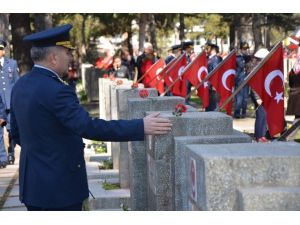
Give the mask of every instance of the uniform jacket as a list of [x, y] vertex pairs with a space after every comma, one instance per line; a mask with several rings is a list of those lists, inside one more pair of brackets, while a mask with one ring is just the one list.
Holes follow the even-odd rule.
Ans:
[[46, 69], [34, 66], [31, 72], [21, 77], [13, 88], [12, 95], [11, 113], [12, 137], [21, 147], [20, 165], [19, 166], [20, 200], [28, 205], [48, 208], [65, 207], [82, 201], [88, 197], [88, 188], [85, 161], [84, 160], [84, 145], [81, 137], [94, 140], [113, 141], [132, 141], [144, 139], [144, 127], [142, 119], [138, 119], [129, 121], [123, 120], [110, 122], [94, 118], [89, 117], [88, 113], [80, 106], [74, 90], [60, 81], [54, 73]]
[[17, 81], [19, 78], [19, 76], [17, 64], [15, 60], [10, 59], [6, 57], [4, 57], [3, 69], [0, 72], [0, 94], [2, 98], [2, 100], [5, 106], [5, 109], [10, 109], [11, 92], [14, 85]]
[[287, 108], [286, 114], [289, 115], [295, 115], [300, 116], [300, 72], [297, 74], [296, 75], [293, 69], [292, 69], [288, 76], [290, 89], [289, 92]]

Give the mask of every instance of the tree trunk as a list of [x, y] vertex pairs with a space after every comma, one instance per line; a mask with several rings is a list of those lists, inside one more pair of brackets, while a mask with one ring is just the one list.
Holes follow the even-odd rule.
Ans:
[[263, 47], [262, 37], [261, 28], [261, 15], [257, 13], [253, 13], [252, 16], [252, 26], [254, 41], [255, 46], [254, 51], [255, 53], [259, 48]]
[[52, 14], [46, 13], [35, 13], [34, 16], [34, 24], [35, 30], [36, 32], [48, 29], [53, 27]]
[[10, 42], [9, 37], [10, 33], [9, 28], [9, 14], [7, 13], [0, 13], [0, 38], [2, 38], [7, 42], [8, 46], [6, 49], [6, 53], [8, 57], [10, 54]]
[[236, 44], [235, 38], [236, 36], [235, 37], [236, 30], [236, 26], [234, 22], [234, 21], [230, 23], [229, 29], [229, 33], [230, 47], [230, 51], [234, 49]]
[[184, 14], [180, 13], [182, 14], [179, 14], [179, 24], [180, 22], [179, 31], [179, 38], [181, 42], [185, 39], [185, 27], [184, 18]]
[[149, 26], [150, 34], [150, 42], [152, 43], [153, 47], [154, 50], [157, 51], [157, 44], [156, 33], [156, 29], [155, 16], [154, 14], [150, 14], [149, 16], [150, 22]]
[[133, 55], [133, 51], [132, 40], [132, 33], [133, 35], [132, 30], [132, 25], [131, 27], [132, 20], [130, 19], [128, 19], [127, 23], [128, 29], [127, 34], [128, 32], [128, 36], [126, 42], [127, 42], [126, 46], [127, 45], [130, 55]]
[[143, 50], [145, 39], [146, 33], [145, 35], [146, 31], [147, 17], [148, 15], [144, 13], [142, 13], [140, 14], [139, 27], [139, 51], [142, 52]]
[[17, 60], [18, 66], [19, 64], [20, 75], [22, 75], [26, 73], [32, 69], [33, 63], [30, 56], [30, 51], [31, 45], [28, 43], [23, 42], [23, 37], [28, 34], [31, 33], [30, 24], [30, 18], [28, 13], [16, 14], [18, 13], [14, 13], [10, 14], [9, 18], [11, 25], [12, 38], [13, 52], [14, 59]]

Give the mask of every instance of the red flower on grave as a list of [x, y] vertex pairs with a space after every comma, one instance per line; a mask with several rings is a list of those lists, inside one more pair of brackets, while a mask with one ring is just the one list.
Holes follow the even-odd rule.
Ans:
[[182, 103], [178, 103], [175, 107], [175, 112], [174, 110], [173, 115], [177, 116], [181, 116], [183, 114], [181, 113], [185, 113], [187, 111], [187, 107], [183, 104]]
[[139, 91], [139, 96], [142, 98], [147, 98], [149, 96], [149, 92], [145, 89]]
[[138, 88], [138, 83], [137, 82], [133, 82], [132, 86], [131, 86], [133, 89]]
[[108, 74], [105, 74], [104, 73], [103, 78], [107, 79], [108, 78]]
[[117, 80], [116, 83], [118, 85], [122, 85], [123, 83], [123, 81], [121, 80]]
[[114, 75], [112, 73], [110, 76], [109, 74], [109, 78], [112, 82], [113, 81], [116, 79]]

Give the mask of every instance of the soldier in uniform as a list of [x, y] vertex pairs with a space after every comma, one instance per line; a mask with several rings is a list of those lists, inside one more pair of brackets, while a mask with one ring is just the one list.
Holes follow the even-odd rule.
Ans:
[[[241, 42], [240, 44], [240, 48], [236, 58], [237, 69], [235, 79], [235, 88], [236, 88], [242, 83], [244, 79], [247, 75], [246, 68], [246, 64], [250, 62], [251, 58], [249, 54], [249, 44], [246, 42]], [[245, 118], [246, 116], [247, 105], [247, 101], [249, 93], [249, 89], [248, 85], [246, 85], [239, 91], [235, 98], [235, 105], [234, 118]]]
[[[187, 65], [195, 58], [194, 47], [194, 42], [192, 41], [185, 41], [187, 42], [183, 42], [182, 45], [183, 52], [187, 53], [186, 54], [187, 60]], [[190, 80], [186, 80], [187, 94], [188, 95], [190, 94], [192, 85], [189, 81]], [[189, 100], [191, 99], [186, 99], [186, 104], [189, 104]]]
[[69, 38], [69, 32], [73, 25], [68, 24], [25, 36], [24, 41], [32, 42], [31, 55], [34, 65], [31, 71], [20, 78], [13, 89], [11, 103], [11, 125], [12, 137], [21, 147], [20, 163], [19, 167], [20, 199], [29, 210], [69, 210], [78, 211], [82, 209], [82, 203], [89, 195], [85, 162], [84, 157], [84, 145], [82, 138], [105, 141], [143, 141], [146, 135], [154, 135], [165, 134], [170, 131], [172, 125], [169, 119], [158, 117], [159, 113], [153, 113], [141, 119], [107, 121], [91, 117], [80, 105], [74, 90], [61, 79], [68, 71], [68, 66], [72, 59], [72, 47]]
[[177, 44], [179, 45], [175, 45], [171, 46], [170, 50], [169, 48], [170, 54], [166, 57], [165, 62], [166, 64], [170, 63], [174, 58], [178, 57], [181, 53], [181, 44]]
[[[0, 95], [4, 104], [7, 120], [6, 128], [8, 132], [9, 145], [8, 148], [8, 163], [13, 164], [15, 160], [14, 153], [14, 149], [15, 145], [12, 141], [10, 131], [10, 110], [11, 92], [14, 85], [17, 81], [19, 77], [18, 68], [16, 61], [7, 57], [5, 57], [5, 48], [7, 44], [4, 40], [0, 40], [0, 65], [1, 63], [0, 70]], [[0, 135], [3, 140], [3, 127], [0, 127]]]
[[[219, 51], [219, 47], [216, 45], [210, 42], [208, 42], [206, 43], [206, 47], [208, 62], [208, 73], [210, 73], [222, 60], [222, 58], [218, 55]], [[218, 97], [217, 93], [213, 88], [211, 84], [209, 84], [209, 104], [205, 111], [214, 111], [218, 110]]]
[[[2, 136], [1, 134], [0, 139], [0, 169], [5, 168], [6, 168], [7, 164], [7, 156], [4, 144], [3, 134]], [[3, 129], [3, 128], [6, 124], [6, 114], [4, 104], [0, 95], [0, 124], [2, 131]]]

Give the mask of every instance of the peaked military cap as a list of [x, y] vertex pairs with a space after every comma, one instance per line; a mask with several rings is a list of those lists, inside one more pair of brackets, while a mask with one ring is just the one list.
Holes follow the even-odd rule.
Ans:
[[181, 49], [181, 45], [179, 44], [171, 46], [171, 50], [174, 51], [178, 49]]
[[185, 49], [189, 47], [193, 47], [194, 46], [194, 42], [192, 41], [186, 41], [182, 43], [182, 48]]
[[0, 46], [1, 48], [5, 48], [7, 45], [6, 41], [5, 41], [2, 39], [0, 39]]
[[34, 47], [44, 47], [57, 46], [61, 46], [70, 49], [76, 49], [71, 45], [70, 41], [69, 32], [72, 28], [72, 24], [68, 24], [60, 26], [59, 26], [52, 28], [39, 32], [28, 35], [23, 38], [23, 41], [27, 41], [32, 43]]
[[246, 42], [241, 42], [240, 45], [240, 49], [249, 49], [250, 48], [248, 43]]

